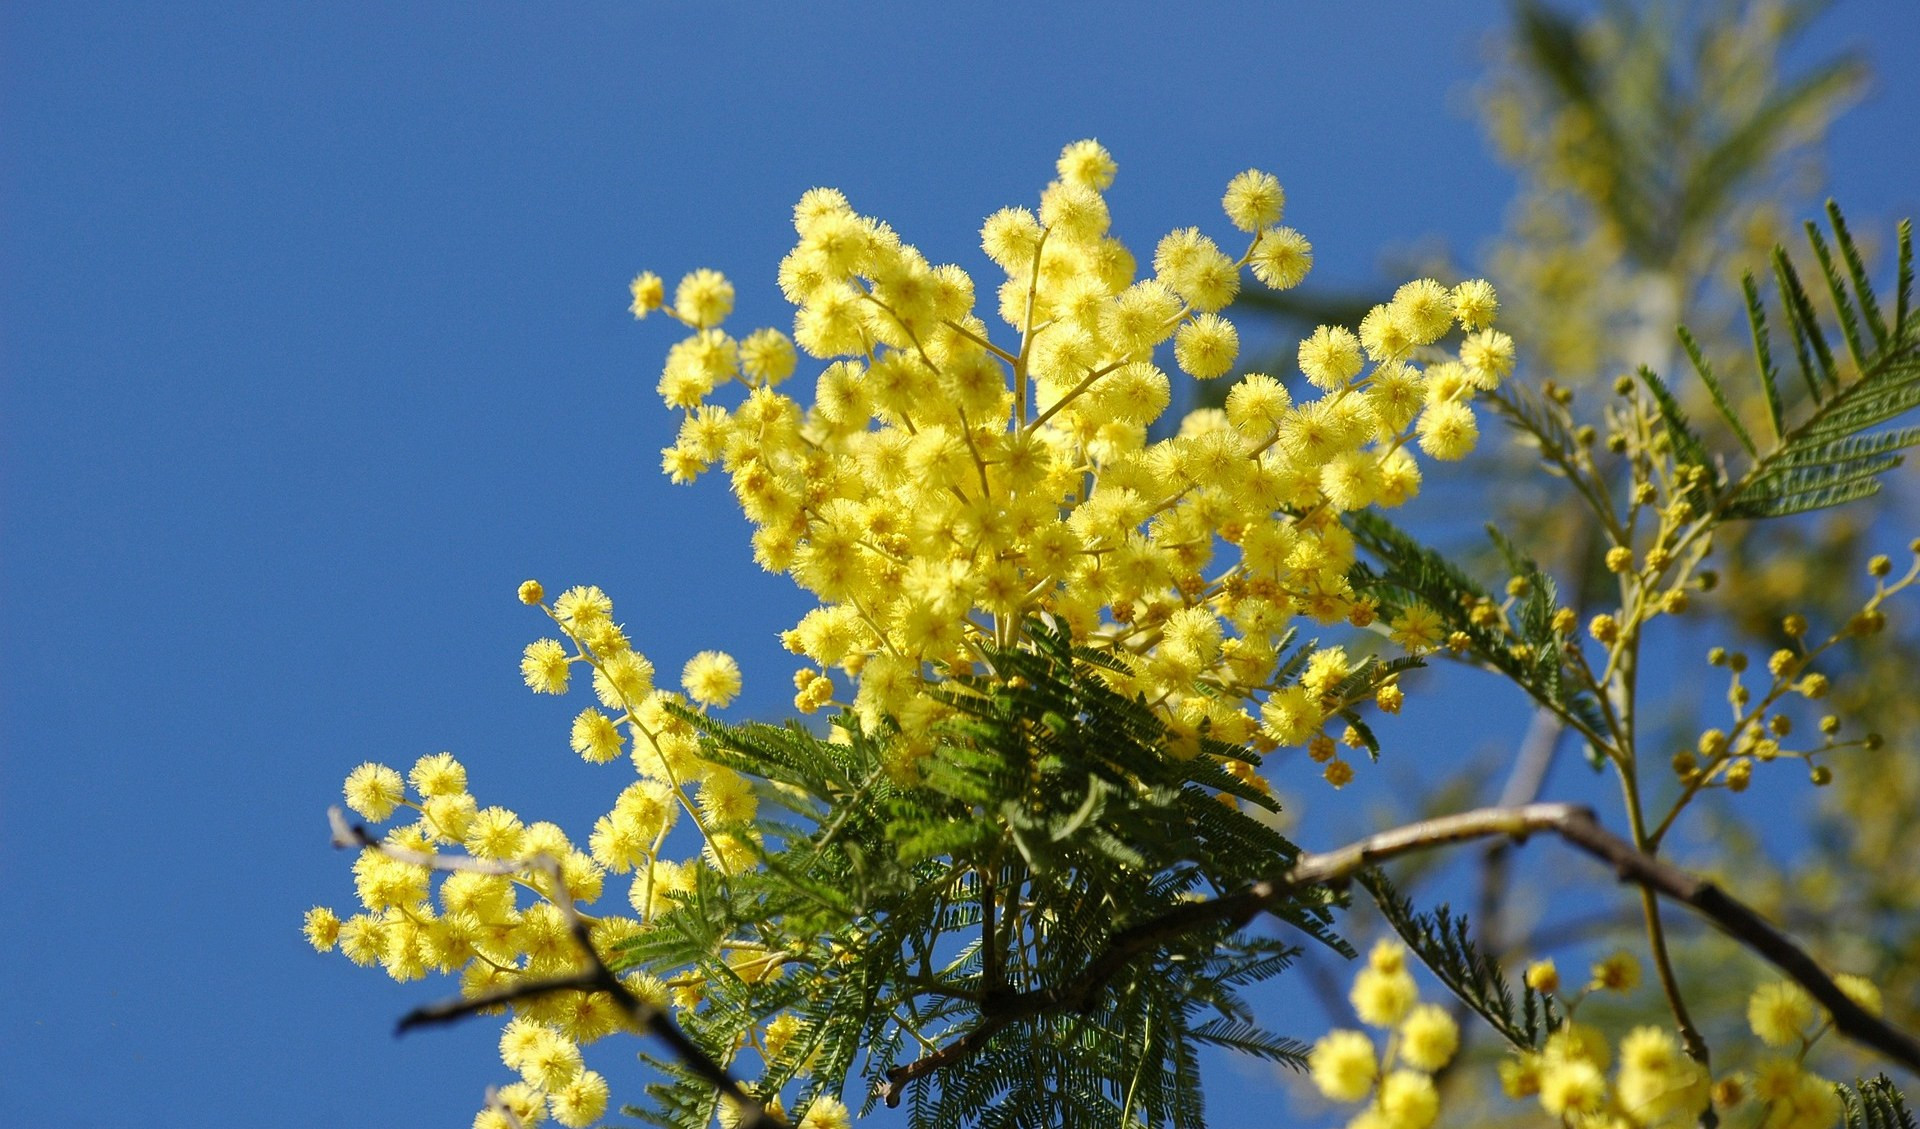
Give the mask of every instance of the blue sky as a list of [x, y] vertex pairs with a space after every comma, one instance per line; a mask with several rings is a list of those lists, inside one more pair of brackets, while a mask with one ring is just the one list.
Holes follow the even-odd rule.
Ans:
[[[485, 1084], [502, 1080], [488, 1024], [393, 1042], [390, 1020], [438, 988], [391, 982], [303, 948], [296, 927], [308, 904], [349, 900], [346, 860], [326, 849], [323, 813], [352, 765], [451, 749], [467, 763], [477, 795], [584, 831], [615, 786], [565, 749], [568, 706], [525, 693], [515, 662], [542, 622], [512, 599], [521, 578], [605, 586], [644, 650], [669, 669], [705, 646], [738, 654], [749, 678], [741, 713], [781, 714], [790, 666], [772, 637], [806, 606], [789, 584], [752, 566], [743, 525], [718, 483], [671, 489], [656, 468], [673, 423], [651, 391], [670, 331], [626, 315], [624, 284], [636, 271], [718, 267], [738, 282], [740, 325], [786, 322], [771, 272], [791, 238], [787, 209], [806, 187], [835, 184], [939, 259], [976, 263], [978, 220], [1002, 204], [1032, 202], [1063, 142], [1097, 135], [1120, 160], [1116, 225], [1137, 248], [1180, 223], [1214, 226], [1225, 179], [1250, 164], [1278, 173], [1325, 282], [1372, 281], [1383, 249], [1439, 236], [1467, 257], [1496, 231], [1512, 183], [1481, 144], [1466, 93], [1502, 4], [1372, 6], [1363, 22], [1330, 5], [432, 4], [6, 4], [0, 11], [0, 862], [11, 925], [0, 942], [0, 1106], [48, 1127], [184, 1120], [214, 1125], [466, 1124]], [[1851, 214], [1887, 221], [1920, 205], [1909, 138], [1920, 107], [1907, 67], [1920, 45], [1915, 5], [1850, 0], [1822, 20], [1810, 51], [1855, 44], [1878, 66], [1873, 94], [1836, 130], [1830, 176]], [[1232, 1067], [1218, 1073], [1219, 1125], [1266, 1124], [1266, 1082]], [[620, 1094], [638, 1090], [625, 1049], [595, 1055]]]

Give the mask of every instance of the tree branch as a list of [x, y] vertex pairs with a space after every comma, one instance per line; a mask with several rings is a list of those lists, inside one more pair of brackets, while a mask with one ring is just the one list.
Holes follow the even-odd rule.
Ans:
[[571, 975], [529, 981], [476, 997], [457, 997], [413, 1009], [399, 1020], [397, 1034], [419, 1027], [453, 1022], [502, 1005], [562, 991], [606, 992], [635, 1027], [662, 1040], [688, 1069], [715, 1087], [741, 1109], [740, 1129], [791, 1129], [785, 1121], [773, 1115], [677, 1025], [666, 1010], [636, 996], [609, 967], [592, 944], [591, 927], [578, 910], [566, 886], [559, 863], [547, 855], [517, 862], [485, 860], [463, 855], [443, 855], [412, 850], [379, 841], [362, 825], [349, 823], [339, 807], [330, 807], [328, 813], [335, 848], [368, 847], [396, 860], [437, 870], [510, 875], [532, 870], [544, 871], [550, 879], [551, 901], [560, 910], [589, 967]]
[[1808, 955], [1760, 915], [1713, 884], [1647, 855], [1600, 826], [1590, 809], [1578, 805], [1545, 803], [1480, 809], [1427, 820], [1384, 831], [1327, 853], [1303, 855], [1285, 875], [1209, 901], [1189, 903], [1119, 932], [1079, 976], [1062, 984], [1006, 997], [969, 1032], [939, 1050], [889, 1071], [882, 1093], [889, 1107], [897, 1106], [910, 1082], [970, 1057], [1005, 1027], [1039, 1014], [1062, 1009], [1088, 1011], [1101, 987], [1135, 958], [1163, 941], [1195, 929], [1222, 924], [1237, 929], [1305, 888], [1342, 885], [1363, 868], [1406, 854], [1498, 835], [1521, 841], [1539, 831], [1555, 833], [1570, 845], [1611, 866], [1618, 878], [1690, 907], [1800, 984], [1832, 1014], [1835, 1030], [1909, 1068], [1920, 1072], [1920, 1041], [1861, 1008]]

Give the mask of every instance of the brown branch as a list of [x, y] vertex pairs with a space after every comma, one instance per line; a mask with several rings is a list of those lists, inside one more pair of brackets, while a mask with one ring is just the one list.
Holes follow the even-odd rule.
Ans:
[[491, 1011], [499, 1007], [564, 991], [602, 991], [601, 981], [595, 969], [587, 969], [574, 974], [521, 981], [508, 987], [477, 995], [454, 997], [416, 1007], [403, 1016], [396, 1025], [396, 1034], [403, 1034], [414, 1028], [452, 1022]]
[[560, 863], [546, 855], [518, 862], [484, 860], [462, 855], [443, 855], [406, 849], [375, 839], [363, 825], [350, 824], [337, 806], [328, 811], [334, 846], [371, 848], [399, 861], [443, 871], [463, 871], [508, 875], [531, 870], [543, 871], [550, 879], [552, 903], [560, 910], [576, 943], [590, 965], [576, 974], [530, 981], [479, 996], [453, 998], [414, 1009], [399, 1021], [397, 1034], [418, 1027], [454, 1022], [501, 1005], [561, 991], [607, 992], [635, 1028], [662, 1040], [685, 1066], [730, 1099], [741, 1109], [740, 1129], [790, 1129], [787, 1122], [771, 1113], [674, 1022], [666, 1010], [636, 996], [606, 963], [592, 944], [590, 924], [579, 912], [565, 884]]
[[1237, 929], [1306, 887], [1341, 885], [1362, 869], [1404, 854], [1495, 836], [1523, 840], [1533, 833], [1549, 832], [1612, 867], [1621, 882], [1632, 882], [1674, 901], [1686, 904], [1795, 980], [1831, 1013], [1836, 1030], [1911, 1069], [1920, 1071], [1920, 1041], [1861, 1008], [1800, 948], [1754, 911], [1711, 883], [1658, 860], [1600, 826], [1590, 809], [1578, 805], [1543, 803], [1504, 808], [1484, 808], [1392, 828], [1328, 853], [1303, 855], [1285, 875], [1209, 901], [1188, 903], [1120, 932], [1078, 977], [1059, 985], [1020, 993], [1003, 1000], [970, 1031], [941, 1049], [889, 1071], [882, 1093], [889, 1107], [898, 1106], [907, 1084], [972, 1055], [1001, 1030], [1024, 1019], [1057, 1009], [1088, 1010], [1101, 987], [1136, 957], [1164, 940], [1203, 927], [1224, 923]]

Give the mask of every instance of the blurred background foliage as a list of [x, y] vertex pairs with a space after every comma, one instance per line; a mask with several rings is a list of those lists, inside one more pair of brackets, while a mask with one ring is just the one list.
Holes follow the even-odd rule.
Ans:
[[[1732, 407], [1750, 421], [1763, 417], [1740, 279], [1750, 273], [1765, 292], [1775, 244], [1793, 248], [1801, 275], [1819, 277], [1798, 227], [1818, 215], [1824, 194], [1823, 150], [1831, 126], [1865, 91], [1870, 75], [1853, 53], [1806, 59], [1805, 34], [1826, 4], [1780, 0], [1617, 0], [1578, 13], [1536, 0], [1520, 0], [1472, 99], [1491, 146], [1518, 182], [1500, 238], [1463, 260], [1385, 248], [1380, 281], [1425, 271], [1447, 283], [1484, 275], [1499, 289], [1502, 321], [1521, 349], [1518, 383], [1572, 400], [1576, 416], [1596, 425], [1613, 380], [1644, 365], [1668, 379], [1717, 450], [1734, 446], [1689, 367], [1675, 327], [1686, 324], [1727, 385], [1751, 398]], [[1672, 854], [1760, 906], [1833, 968], [1869, 975], [1884, 986], [1890, 1021], [1911, 1030], [1920, 1020], [1920, 634], [1897, 619], [1872, 645], [1839, 651], [1827, 665], [1837, 689], [1834, 711], [1885, 737], [1882, 748], [1839, 753], [1830, 786], [1817, 790], [1785, 766], [1758, 779], [1754, 792], [1703, 806]], [[1726, 722], [1725, 677], [1703, 661], [1712, 644], [1764, 656], [1786, 643], [1781, 620], [1798, 612], [1824, 631], [1846, 621], [1868, 587], [1866, 560], [1917, 535], [1914, 474], [1901, 468], [1878, 498], [1790, 521], [1727, 526], [1710, 562], [1720, 581], [1667, 639], [1666, 696], [1643, 702], [1648, 748], [1690, 749], [1701, 730]], [[1552, 572], [1583, 621], [1616, 599], [1592, 518], [1510, 430], [1443, 491], [1475, 502], [1436, 522], [1428, 506], [1416, 527], [1429, 542], [1480, 555], [1482, 577], [1504, 579], [1480, 529], [1490, 517]], [[1479, 939], [1511, 965], [1553, 954], [1576, 975], [1584, 956], [1644, 944], [1638, 919], [1610, 889], [1570, 890], [1558, 856], [1527, 875], [1498, 847], [1477, 858], [1463, 899], [1460, 873], [1433, 860], [1398, 875], [1405, 887], [1473, 909]], [[1544, 716], [1528, 732], [1501, 775], [1481, 761], [1425, 783], [1413, 817], [1484, 803], [1567, 798], [1541, 794], [1554, 761], [1578, 752]], [[1687, 925], [1675, 958], [1711, 1040], [1744, 1038], [1744, 1002], [1761, 972], [1716, 933]], [[1355, 324], [1385, 290], [1334, 291], [1309, 284], [1291, 292], [1242, 295], [1291, 340], [1323, 322]], [[1878, 276], [1890, 271], [1892, 215], [1853, 218]], [[1595, 999], [1594, 1019], [1666, 1023], [1654, 992], [1632, 998], [1644, 1015]], [[1823, 1049], [1837, 1078], [1878, 1069], [1831, 1039]], [[1315, 971], [1322, 1007], [1344, 1022], [1340, 970]], [[1248, 368], [1287, 377], [1298, 369], [1291, 354], [1250, 357]], [[1448, 1072], [1454, 1090], [1491, 1083], [1485, 1065]], [[1488, 1124], [1511, 1118], [1518, 1107], [1494, 1098], [1483, 1112]], [[1782, 815], [1799, 836], [1781, 840]]]

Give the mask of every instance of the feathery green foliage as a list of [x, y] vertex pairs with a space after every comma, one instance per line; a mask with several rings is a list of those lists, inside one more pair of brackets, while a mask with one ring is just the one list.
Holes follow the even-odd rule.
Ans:
[[1867, 1080], [1857, 1080], [1855, 1085], [1838, 1087], [1845, 1111], [1844, 1118], [1846, 1129], [1916, 1129], [1915, 1118], [1906, 1106], [1903, 1097], [1886, 1076], [1882, 1074]]
[[[765, 868], [724, 878], [708, 872], [658, 925], [622, 948], [620, 962], [668, 977], [676, 967], [700, 970], [709, 994], [684, 1023], [693, 1038], [721, 1059], [781, 1010], [798, 1018], [801, 1032], [764, 1064], [760, 1085], [770, 1089], [802, 1075], [827, 1094], [859, 1075], [871, 1108], [894, 1069], [976, 1032], [970, 1052], [907, 1085], [912, 1125], [1202, 1125], [1198, 1048], [1216, 1045], [1298, 1067], [1306, 1046], [1258, 1027], [1241, 990], [1286, 970], [1299, 948], [1226, 919], [1173, 933], [1133, 959], [1088, 975], [1118, 934], [1197, 898], [1229, 893], [1287, 870], [1299, 851], [1261, 820], [1219, 800], [1228, 795], [1269, 813], [1276, 805], [1209, 755], [1228, 750], [1203, 736], [1185, 760], [1169, 753], [1172, 738], [1148, 707], [1109, 688], [1110, 661], [1042, 629], [1031, 646], [993, 654], [990, 673], [955, 681], [947, 695], [961, 715], [908, 784], [882, 760], [887, 745], [844, 715], [842, 744], [788, 726], [730, 725], [687, 713], [705, 732], [708, 757], [768, 782], [765, 798], [791, 813], [760, 846]], [[646, 1119], [664, 1126], [703, 1126], [714, 1108], [711, 1087], [670, 1067]], [[1325, 894], [1307, 893], [1273, 911], [1300, 932], [1349, 956], [1352, 950], [1329, 930]], [[724, 951], [778, 954], [780, 976], [744, 975]]]
[[[1584, 142], [1592, 167], [1605, 170], [1605, 190], [1592, 192], [1592, 201], [1618, 229], [1632, 259], [1643, 264], [1661, 264], [1723, 219], [1735, 200], [1764, 180], [1782, 153], [1796, 142], [1795, 123], [1829, 115], [1862, 87], [1866, 71], [1858, 58], [1842, 53], [1725, 116], [1701, 112], [1711, 96], [1680, 87], [1680, 76], [1700, 70], [1701, 60], [1685, 58], [1725, 49], [1710, 36], [1686, 34], [1681, 25], [1687, 7], [1613, 5], [1609, 10], [1610, 26], [1626, 43], [1605, 55], [1582, 32], [1578, 18], [1535, 0], [1525, 0], [1516, 7], [1518, 44], [1528, 70], [1544, 82], [1558, 105], [1576, 113], [1585, 125]], [[1820, 8], [1818, 4], [1788, 4], [1778, 13], [1785, 24], [1774, 35], [1785, 41]]]
[[1517, 1000], [1497, 962], [1472, 943], [1467, 919], [1443, 904], [1430, 913], [1418, 912], [1377, 867], [1362, 871], [1357, 878], [1381, 909], [1383, 916], [1417, 956], [1452, 993], [1487, 1021], [1503, 1038], [1520, 1050], [1536, 1050], [1561, 1021], [1550, 998], [1523, 984]]
[[1524, 579], [1527, 589], [1511, 625], [1512, 633], [1476, 619], [1473, 609], [1494, 604], [1487, 590], [1439, 552], [1423, 544], [1372, 510], [1348, 514], [1345, 522], [1371, 563], [1357, 564], [1350, 579], [1354, 589], [1378, 600], [1385, 615], [1396, 615], [1410, 603], [1422, 603], [1436, 611], [1449, 631], [1458, 633], [1467, 641], [1466, 656], [1510, 677], [1542, 705], [1595, 734], [1606, 726], [1597, 699], [1566, 676], [1562, 659], [1564, 641], [1552, 624], [1558, 590], [1552, 578], [1497, 530], [1488, 531], [1515, 576]]
[[[1776, 517], [1830, 507], [1878, 492], [1882, 474], [1901, 463], [1900, 450], [1920, 442], [1920, 428], [1874, 430], [1920, 404], [1920, 332], [1908, 316], [1913, 271], [1910, 223], [1899, 226], [1895, 313], [1889, 321], [1867, 277], [1864, 260], [1838, 207], [1829, 201], [1826, 212], [1832, 229], [1832, 245], [1813, 222], [1806, 225], [1807, 240], [1819, 265], [1845, 351], [1836, 349], [1785, 249], [1776, 247], [1772, 260], [1779, 298], [1805, 394], [1799, 421], [1789, 421], [1771, 334], [1757, 283], [1748, 275], [1744, 283], [1758, 375], [1764, 393], [1774, 442], [1760, 449], [1732, 408], [1717, 376], [1690, 334], [1680, 331], [1692, 365], [1708, 388], [1714, 404], [1752, 458], [1748, 470], [1719, 489], [1713, 514], [1724, 519]], [[1644, 370], [1641, 375], [1656, 402], [1680, 463], [1706, 465], [1708, 453], [1657, 376]]]

